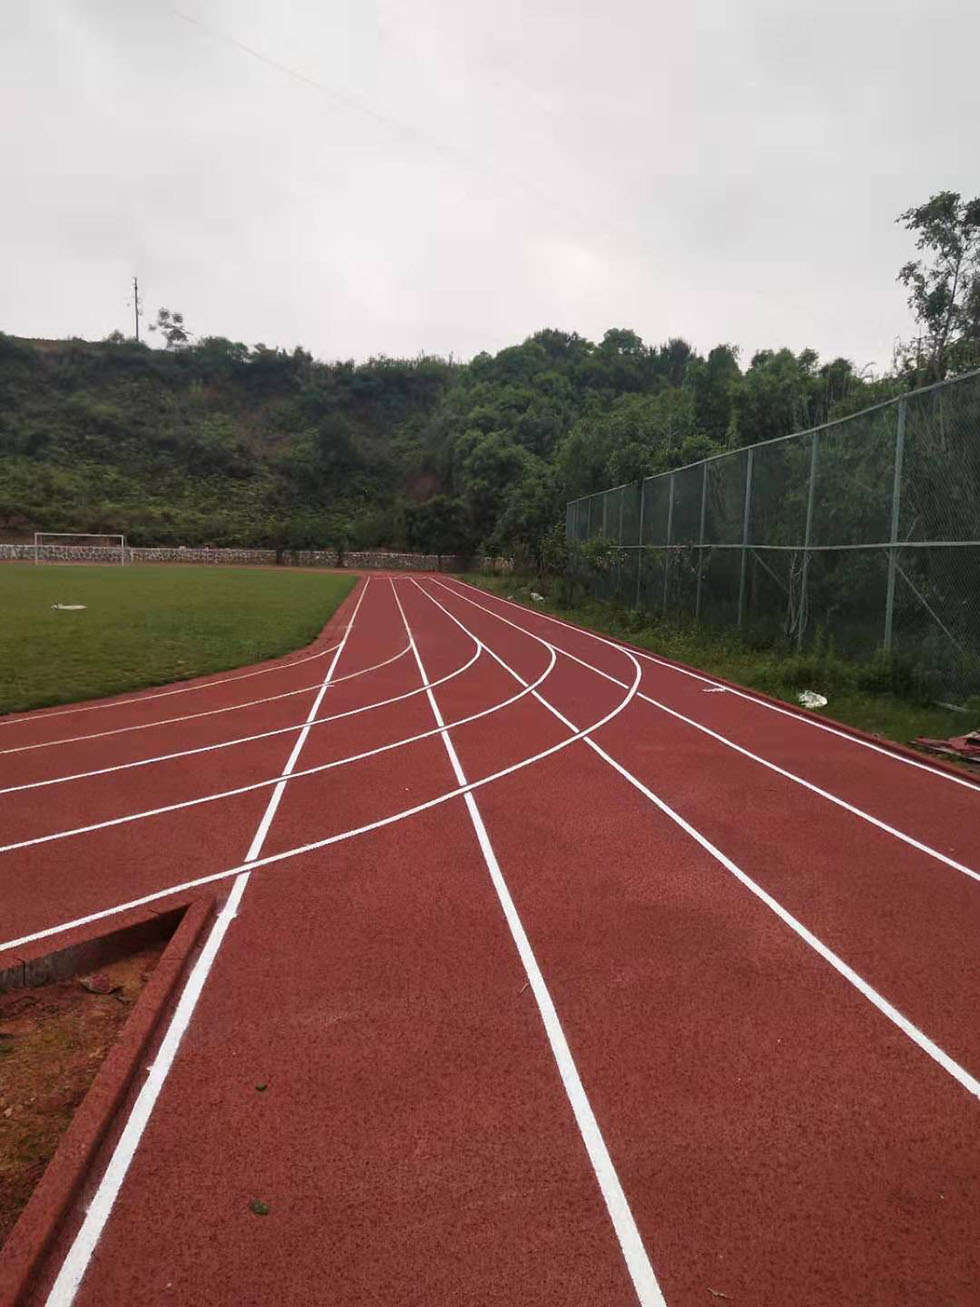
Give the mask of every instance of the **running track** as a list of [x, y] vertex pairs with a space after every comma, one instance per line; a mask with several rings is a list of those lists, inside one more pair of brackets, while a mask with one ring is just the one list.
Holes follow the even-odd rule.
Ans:
[[451, 580], [402, 576], [363, 581], [316, 646], [272, 665], [96, 705], [46, 711], [0, 721], [1, 944], [48, 937], [94, 917], [116, 925], [132, 907], [208, 887], [223, 903], [107, 1167], [34, 1297], [49, 1304], [712, 1304], [980, 1304], [980, 966], [980, 791], [974, 784]]

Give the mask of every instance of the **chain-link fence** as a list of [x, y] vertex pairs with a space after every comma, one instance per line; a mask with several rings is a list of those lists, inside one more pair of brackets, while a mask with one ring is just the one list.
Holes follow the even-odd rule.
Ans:
[[980, 689], [980, 371], [906, 395], [837, 422], [729, 452], [673, 471], [577, 499], [567, 505], [566, 538], [572, 545], [570, 565], [595, 593], [663, 616], [684, 616], [805, 647], [820, 634], [842, 652], [865, 658], [878, 650], [893, 651], [934, 672], [937, 684], [974, 691]]

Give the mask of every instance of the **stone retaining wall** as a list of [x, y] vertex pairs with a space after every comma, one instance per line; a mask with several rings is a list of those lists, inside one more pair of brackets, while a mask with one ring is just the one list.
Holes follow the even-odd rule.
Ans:
[[[156, 547], [126, 547], [126, 563], [186, 563], [190, 564], [343, 567], [357, 569], [440, 571], [465, 571], [467, 560], [459, 556], [367, 551], [346, 553], [340, 562], [337, 550], [287, 550], [160, 546]], [[39, 553], [41, 560], [52, 562], [119, 563], [119, 547], [50, 544], [41, 546]], [[34, 546], [30, 543], [0, 543], [0, 560], [34, 560]]]

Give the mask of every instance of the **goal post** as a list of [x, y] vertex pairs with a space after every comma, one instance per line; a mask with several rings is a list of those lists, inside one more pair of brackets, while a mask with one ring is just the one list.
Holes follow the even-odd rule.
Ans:
[[80, 562], [126, 564], [127, 560], [126, 540], [123, 534], [97, 533], [38, 532], [34, 532], [33, 553], [35, 565], [44, 562]]

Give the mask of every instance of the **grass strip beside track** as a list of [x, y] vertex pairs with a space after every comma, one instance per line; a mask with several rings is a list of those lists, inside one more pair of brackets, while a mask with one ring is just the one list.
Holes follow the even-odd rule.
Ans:
[[[314, 570], [145, 566], [40, 566], [11, 564], [0, 568], [0, 714], [100, 697], [238, 667], [281, 655], [311, 642], [353, 586], [356, 578]], [[82, 611], [56, 611], [55, 603], [87, 605]]]

